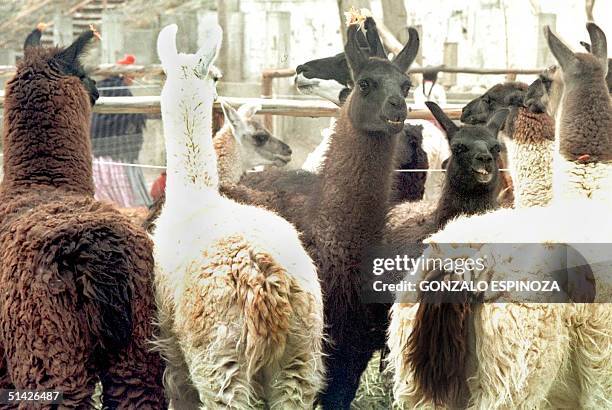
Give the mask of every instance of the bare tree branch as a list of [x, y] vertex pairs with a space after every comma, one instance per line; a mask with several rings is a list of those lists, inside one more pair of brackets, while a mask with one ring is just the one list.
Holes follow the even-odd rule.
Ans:
[[585, 9], [588, 22], [589, 21], [594, 21], [593, 12], [594, 7], [595, 3], [596, 0], [585, 0]]

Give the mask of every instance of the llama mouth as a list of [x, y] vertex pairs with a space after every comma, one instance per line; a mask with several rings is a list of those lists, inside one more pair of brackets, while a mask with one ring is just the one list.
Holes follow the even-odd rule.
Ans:
[[313, 88], [319, 85], [319, 80], [315, 79], [310, 79], [306, 77], [301, 73], [296, 76], [294, 81], [295, 85], [301, 93], [308, 94], [312, 94]]
[[387, 119], [386, 121], [387, 123], [392, 125], [394, 126], [398, 126], [402, 125], [403, 127], [404, 122], [402, 121], [394, 121]]
[[283, 167], [288, 164], [291, 160], [291, 156], [275, 156], [273, 160], [273, 164], [278, 167]]
[[481, 183], [486, 183], [490, 182], [493, 178], [493, 174], [485, 169], [481, 167], [477, 168], [473, 168], [476, 180]]

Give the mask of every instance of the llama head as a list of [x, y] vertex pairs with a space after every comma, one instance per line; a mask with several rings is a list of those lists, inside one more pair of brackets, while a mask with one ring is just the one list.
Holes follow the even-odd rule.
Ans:
[[[340, 106], [345, 102], [353, 87], [353, 83], [345, 54], [344, 52], [333, 56], [309, 61], [296, 67], [296, 72], [295, 83], [296, 87], [301, 93], [309, 95], [316, 95], [328, 100]], [[367, 30], [365, 36], [361, 30], [356, 37], [362, 50], [370, 55], [377, 55], [384, 54], [384, 49], [377, 34], [377, 30], [373, 18], [366, 18], [363, 29]]]
[[169, 81], [183, 81], [187, 87], [190, 82], [191, 85], [200, 87], [205, 85], [213, 88], [213, 95], [217, 95], [214, 87], [217, 77], [216, 70], [212, 64], [216, 58], [220, 48], [222, 37], [222, 31], [219, 25], [215, 23], [209, 25], [206, 31], [204, 38], [206, 38], [205, 44], [194, 54], [178, 53], [176, 45], [176, 38], [178, 27], [175, 23], [165, 27], [159, 32], [157, 43], [157, 52], [163, 68]]
[[482, 95], [472, 100], [462, 109], [461, 122], [472, 125], [479, 124], [485, 124], [495, 112], [503, 108], [507, 108], [511, 102], [523, 97], [527, 88], [526, 84], [519, 82], [505, 82], [507, 83], [498, 84], [492, 87]]
[[458, 127], [442, 110], [438, 105], [432, 102], [426, 102], [427, 106], [446, 133], [451, 149], [451, 156], [448, 160], [446, 167], [447, 171], [447, 181], [454, 187], [459, 187], [463, 192], [497, 189], [499, 173], [498, 160], [501, 149], [497, 134], [508, 114], [508, 109], [501, 109], [490, 118], [486, 125], [469, 125]]
[[221, 105], [228, 124], [242, 152], [241, 158], [247, 162], [245, 168], [250, 168], [261, 165], [270, 165], [283, 166], [290, 162], [292, 153], [291, 148], [286, 144], [273, 136], [254, 116], [261, 108], [261, 104], [244, 104], [237, 111], [227, 103], [221, 100]]
[[608, 69], [607, 50], [607, 43], [605, 34], [596, 24], [589, 22], [586, 27], [590, 37], [591, 43], [589, 53], [575, 53], [562, 41], [552, 32], [549, 26], [544, 27], [544, 31], [550, 51], [558, 62], [561, 68], [563, 81], [566, 87], [572, 87], [576, 85], [581, 85], [586, 82], [599, 81], [603, 82], [607, 74]]
[[[360, 30], [359, 25], [353, 24], [348, 26], [347, 42], [345, 46], [345, 53], [353, 82], [355, 86], [348, 99], [348, 112], [349, 118], [354, 128], [360, 131], [368, 133], [394, 135], [403, 130], [404, 121], [407, 117], [407, 108], [405, 100], [412, 84], [409, 77], [405, 74], [417, 55], [419, 44], [418, 32], [413, 28], [409, 28], [409, 41], [396, 57], [391, 61], [387, 59], [381, 47], [376, 49], [371, 55], [362, 49], [359, 42]], [[370, 37], [380, 42], [373, 19], [367, 17], [366, 22], [366, 29], [373, 31]]]
[[89, 77], [84, 68], [81, 60], [87, 51], [92, 39], [97, 36], [97, 32], [93, 28], [84, 32], [69, 46], [65, 48], [50, 48], [46, 49], [41, 47], [41, 37], [44, 26], [40, 25], [28, 35], [24, 43], [24, 57], [19, 66], [16, 77], [27, 81], [38, 76], [43, 76], [47, 79], [52, 79], [68, 77], [76, 77], [81, 83], [88, 95], [91, 105], [94, 105], [99, 96], [95, 81]]
[[559, 91], [558, 87], [562, 87], [562, 84], [559, 77], [559, 71], [556, 66], [552, 66], [543, 72], [539, 74], [537, 79], [530, 84], [525, 94], [524, 101], [522, 105], [528, 109], [533, 113], [547, 113], [552, 116], [551, 101], [557, 107], [562, 92], [562, 88]]
[[402, 134], [400, 134], [400, 138], [396, 150], [398, 153], [398, 167], [404, 168], [406, 164], [427, 164], [427, 154], [422, 146], [423, 142], [423, 125], [414, 125], [406, 123]]
[[351, 80], [347, 61], [344, 52], [331, 57], [317, 59], [309, 61], [296, 67], [295, 85], [300, 93], [308, 95], [316, 95], [328, 100], [338, 105], [343, 104], [350, 91], [349, 84]]

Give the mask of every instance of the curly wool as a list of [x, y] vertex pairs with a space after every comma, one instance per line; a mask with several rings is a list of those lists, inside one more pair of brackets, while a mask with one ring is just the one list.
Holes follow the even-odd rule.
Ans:
[[511, 113], [507, 122], [507, 128], [512, 138], [507, 145], [511, 164], [511, 169], [515, 198], [514, 203], [515, 207], [545, 206], [552, 199], [552, 167], [554, 144], [554, 121], [547, 113], [532, 113], [527, 108], [519, 107], [516, 111]]
[[0, 188], [0, 241], [3, 264], [0, 268], [0, 284], [4, 291], [0, 296], [0, 388], [39, 389], [62, 390], [65, 406], [91, 406], [96, 381], [101, 380], [103, 406], [111, 408], [163, 408], [165, 404], [161, 381], [163, 367], [159, 355], [150, 352], [148, 341], [153, 337], [154, 298], [152, 284], [152, 244], [145, 234], [109, 205], [93, 200], [91, 149], [89, 139], [89, 120], [91, 112], [89, 97], [78, 79], [58, 73], [48, 62], [59, 50], [29, 49], [18, 68], [16, 76], [8, 83], [5, 102], [4, 147], [4, 179]]

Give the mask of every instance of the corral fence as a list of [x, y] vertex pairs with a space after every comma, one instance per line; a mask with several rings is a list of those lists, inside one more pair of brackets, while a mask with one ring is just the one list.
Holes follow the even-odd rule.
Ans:
[[[139, 185], [141, 191], [147, 190], [165, 167], [165, 160], [163, 137], [160, 118], [160, 95], [138, 95], [127, 97], [101, 96], [92, 110], [96, 113], [105, 114], [145, 114], [148, 121], [144, 137], [145, 145], [133, 143], [130, 135], [116, 135], [104, 142], [107, 146], [102, 149], [108, 156], [99, 156], [94, 158], [94, 178], [102, 179], [108, 187], [122, 192], [124, 197], [130, 195], [130, 188], [136, 185], [132, 182], [138, 178], [146, 183]], [[247, 103], [255, 103], [261, 105], [259, 114], [263, 114], [265, 125], [272, 130], [272, 116], [304, 117], [321, 118], [338, 116], [341, 108], [330, 102], [315, 98], [278, 98], [273, 95], [273, 79], [291, 77], [295, 75], [295, 69], [270, 69], [263, 72], [261, 76], [261, 98], [221, 97], [213, 105], [218, 118], [221, 112], [220, 99], [236, 108]], [[165, 75], [161, 65], [124, 65], [104, 64], [90, 69], [93, 77], [102, 78], [114, 75], [126, 75], [140, 82], [142, 88], [155, 88], [158, 93]], [[485, 69], [462, 67], [447, 67], [441, 66], [435, 68], [442, 72], [494, 75], [506, 75], [507, 80], [518, 74], [538, 74], [542, 69]], [[426, 109], [411, 109], [408, 115], [408, 119], [432, 120], [434, 116]], [[451, 119], [460, 119], [462, 102], [441, 107]], [[5, 80], [15, 72], [15, 66], [0, 66], [0, 78]], [[118, 189], [118, 180], [125, 180], [126, 189]], [[4, 105], [4, 94], [0, 92], [0, 110]], [[414, 68], [409, 71], [415, 73], [423, 72], [424, 68]], [[441, 170], [411, 170], [415, 172], [429, 172]], [[135, 172], [142, 175], [137, 178], [133, 177]], [[126, 155], [131, 159], [125, 161]], [[474, 96], [464, 96], [469, 99]], [[94, 145], [94, 157], [96, 152]]]

